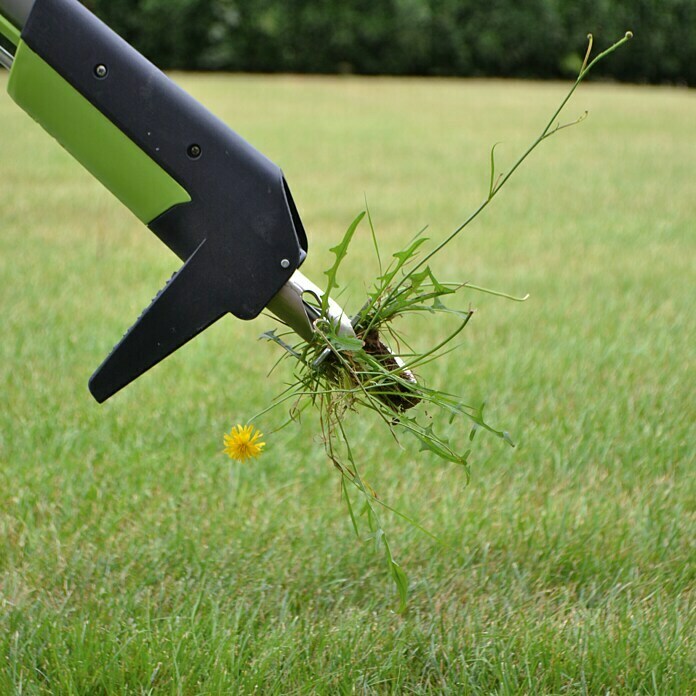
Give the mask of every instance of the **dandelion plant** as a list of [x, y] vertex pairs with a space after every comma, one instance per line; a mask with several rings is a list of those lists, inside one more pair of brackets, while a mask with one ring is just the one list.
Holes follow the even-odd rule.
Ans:
[[[595, 65], [632, 38], [631, 32], [592, 59], [593, 38], [589, 34], [586, 54], [578, 76], [541, 132], [505, 173], [498, 173], [495, 145], [490, 150], [490, 166], [484, 200], [453, 232], [441, 240], [431, 240], [421, 231], [403, 248], [393, 253], [388, 264], [382, 267], [375, 229], [368, 209], [360, 213], [348, 228], [340, 243], [331, 250], [336, 258], [326, 273], [326, 290], [322, 297], [314, 298], [319, 314], [311, 340], [293, 343], [289, 333], [270, 331], [262, 337], [278, 344], [294, 365], [292, 383], [262, 415], [281, 404], [288, 407], [291, 422], [307, 409], [316, 411], [326, 454], [339, 473], [342, 495], [358, 539], [362, 536], [350, 491], [355, 489], [362, 498], [369, 535], [383, 551], [390, 575], [398, 590], [401, 611], [406, 607], [408, 583], [405, 573], [394, 558], [390, 541], [381, 523], [382, 510], [405, 516], [380, 499], [361, 473], [359, 457], [344, 424], [352, 412], [369, 410], [399, 442], [407, 436], [428, 455], [465, 468], [468, 481], [470, 449], [460, 450], [437, 427], [463, 418], [469, 425], [469, 442], [480, 429], [514, 446], [508, 433], [490, 424], [485, 418], [483, 405], [473, 405], [454, 394], [425, 385], [418, 377], [420, 370], [457, 348], [457, 340], [474, 316], [472, 308], [460, 309], [464, 291], [484, 292], [520, 302], [527, 299], [464, 282], [443, 282], [435, 276], [430, 262], [447, 248], [493, 201], [533, 151], [552, 136], [583, 121], [587, 113], [567, 123], [558, 119], [575, 91]], [[360, 225], [369, 227], [381, 267], [363, 305], [351, 319], [354, 336], [341, 334], [327, 311], [328, 298], [338, 286], [338, 274]], [[444, 339], [424, 351], [413, 350], [400, 327], [405, 317], [425, 314], [433, 323], [446, 316], [457, 323]]]

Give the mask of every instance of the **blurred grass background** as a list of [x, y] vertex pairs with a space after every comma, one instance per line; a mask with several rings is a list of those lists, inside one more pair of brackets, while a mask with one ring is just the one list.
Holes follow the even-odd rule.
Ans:
[[[472, 481], [467, 488], [463, 471], [438, 465], [407, 441], [403, 450], [371, 419], [350, 418], [365, 474], [383, 498], [441, 536], [447, 546], [438, 546], [397, 519], [386, 520], [394, 548], [411, 581], [410, 612], [400, 617], [381, 557], [357, 543], [312, 419], [273, 435], [282, 412], [257, 421], [268, 443], [264, 458], [237, 469], [221, 454], [223, 431], [263, 409], [289, 378], [288, 364], [267, 378], [278, 349], [255, 339], [273, 322], [224, 320], [105, 405], [92, 402], [86, 379], [178, 265], [179, 261], [8, 100], [0, 99], [2, 170], [0, 217], [0, 385], [0, 693], [41, 693], [691, 693], [694, 688], [694, 313], [696, 100], [689, 90], [590, 84], [582, 87], [566, 114], [570, 120], [589, 108], [589, 120], [545, 143], [481, 219], [433, 265], [439, 278], [464, 280], [532, 297], [523, 305], [470, 293], [477, 312], [461, 349], [420, 377], [475, 402], [486, 399], [490, 421], [512, 432], [516, 450], [483, 435], [474, 442]], [[334, 244], [368, 199], [384, 255], [396, 250], [424, 224], [438, 240], [465, 218], [486, 194], [489, 147], [498, 140], [498, 167], [504, 170], [536, 135], [566, 91], [561, 84], [499, 81], [179, 75], [174, 78], [284, 169], [311, 239], [304, 273], [320, 282]], [[344, 265], [341, 302], [350, 310], [360, 306], [378, 266], [366, 226]], [[424, 348], [446, 328], [425, 322], [409, 327], [415, 343]]]

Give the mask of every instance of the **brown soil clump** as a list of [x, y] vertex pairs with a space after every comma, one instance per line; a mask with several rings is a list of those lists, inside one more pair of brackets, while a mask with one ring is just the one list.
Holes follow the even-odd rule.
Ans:
[[[416, 385], [416, 379], [412, 372], [404, 368], [403, 364], [381, 340], [377, 331], [372, 328], [363, 338], [365, 352], [376, 358], [388, 371], [393, 373], [403, 381]], [[420, 403], [420, 398], [407, 385], [395, 381], [389, 393], [375, 394], [379, 399], [398, 412], [404, 412], [414, 407]]]

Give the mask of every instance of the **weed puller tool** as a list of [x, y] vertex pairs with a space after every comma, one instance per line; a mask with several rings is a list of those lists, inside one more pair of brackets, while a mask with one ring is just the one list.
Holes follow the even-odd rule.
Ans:
[[[266, 307], [307, 341], [312, 338], [322, 291], [298, 271], [307, 254], [307, 237], [282, 171], [180, 88], [76, 0], [0, 0], [0, 63], [11, 71], [7, 88], [12, 99], [125, 204], [153, 232], [185, 262], [93, 375], [88, 386], [96, 400], [103, 402], [228, 313], [242, 319], [254, 319]], [[328, 317], [343, 335], [354, 336], [350, 321], [336, 303], [329, 301]]]

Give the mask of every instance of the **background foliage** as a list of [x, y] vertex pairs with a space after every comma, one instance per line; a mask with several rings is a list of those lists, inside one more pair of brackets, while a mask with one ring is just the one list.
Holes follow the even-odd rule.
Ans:
[[371, 0], [85, 0], [86, 4], [162, 68], [262, 72], [328, 73], [559, 78], [578, 72], [588, 31], [612, 41], [630, 28], [637, 37], [630, 50], [622, 53], [599, 69], [598, 74], [625, 81], [696, 85], [696, 0], [525, 0], [386, 0], [376, 3]]

